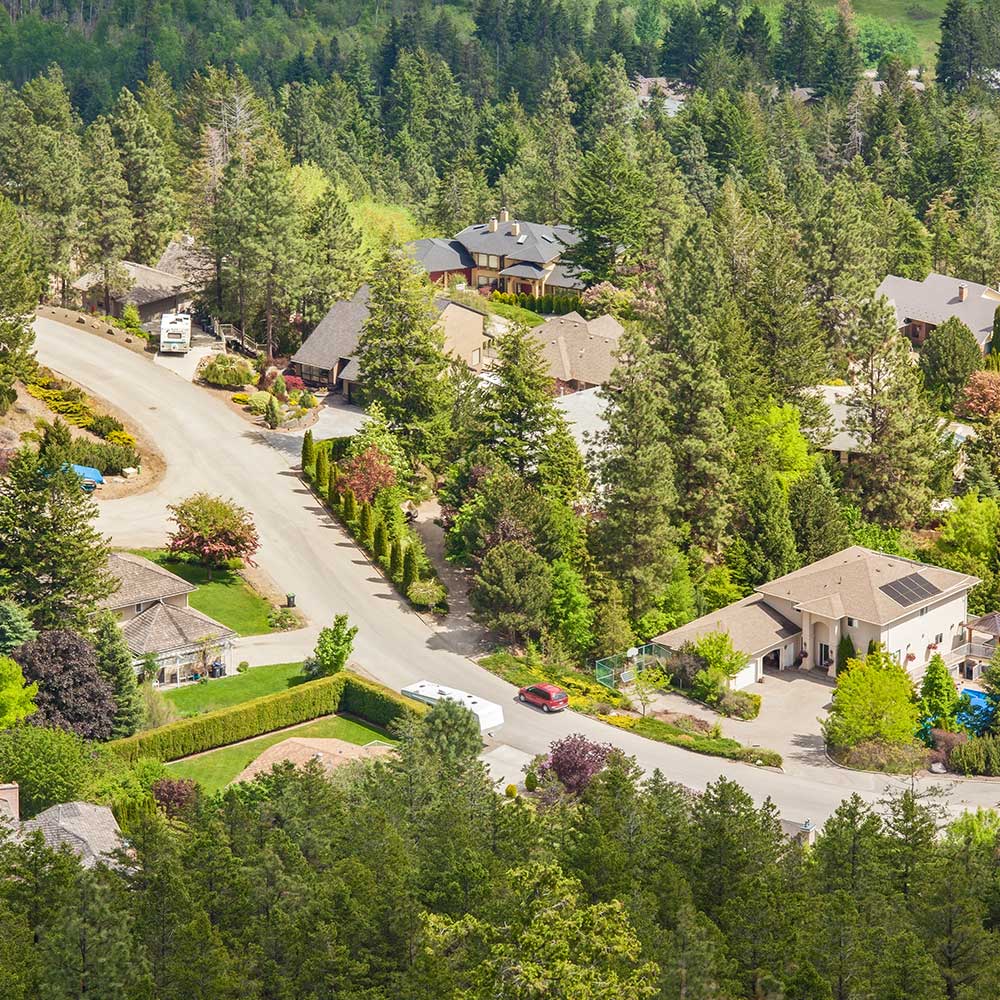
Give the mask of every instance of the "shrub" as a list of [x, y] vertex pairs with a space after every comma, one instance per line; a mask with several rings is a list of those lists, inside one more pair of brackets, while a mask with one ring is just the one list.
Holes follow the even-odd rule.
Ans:
[[349, 673], [342, 673], [333, 677], [343, 685], [338, 707], [338, 711], [350, 714], [382, 728], [389, 728], [396, 720], [408, 715], [423, 715], [428, 711], [427, 706], [412, 701], [384, 686]]
[[151, 789], [153, 797], [157, 804], [163, 808], [168, 818], [175, 818], [184, 814], [194, 803], [197, 797], [197, 783], [192, 779], [163, 777], [154, 782]]
[[301, 391], [305, 389], [305, 384], [302, 378], [294, 375], [287, 374], [283, 376], [286, 388], [288, 392], [297, 391]]
[[202, 365], [200, 375], [203, 381], [211, 385], [226, 388], [233, 388], [242, 387], [253, 382], [254, 378], [254, 373], [247, 361], [234, 355], [224, 354], [217, 354], [207, 359]]
[[267, 623], [270, 628], [283, 631], [294, 629], [299, 626], [299, 620], [295, 612], [288, 608], [276, 607], [271, 606], [267, 613]]
[[508, 784], [505, 789], [505, 796], [510, 799], [514, 799], [518, 797], [518, 787], [514, 784]]
[[134, 450], [136, 445], [136, 440], [134, 436], [123, 430], [112, 430], [106, 437], [107, 442], [112, 445], [115, 445]]
[[546, 759], [541, 766], [542, 774], [552, 772], [569, 792], [576, 793], [582, 792], [605, 766], [613, 747], [609, 744], [593, 741], [581, 734], [572, 734], [553, 743]]
[[270, 400], [273, 398], [269, 392], [263, 391], [256, 391], [249, 397], [248, 408], [251, 413], [255, 415], [263, 415], [266, 411]]
[[968, 742], [969, 738], [968, 734], [932, 728], [929, 735], [934, 748], [942, 753], [944, 763], [951, 767], [951, 755], [955, 748]]
[[318, 400], [316, 396], [310, 392], [304, 391], [299, 398], [299, 405], [306, 409], [311, 409], [318, 406]]
[[852, 768], [890, 773], [908, 774], [926, 767], [931, 753], [925, 748], [914, 743], [902, 745], [888, 743], [884, 740], [872, 739], [862, 741], [852, 747], [839, 751], [835, 755], [837, 760], [844, 765]]
[[721, 714], [745, 720], [755, 719], [759, 714], [762, 700], [760, 695], [751, 692], [741, 691], [726, 691], [716, 707]]
[[104, 438], [108, 438], [111, 433], [115, 431], [124, 431], [124, 425], [116, 417], [106, 414], [95, 414], [90, 423], [87, 429], [98, 436]]
[[536, 791], [538, 787], [538, 779], [537, 774], [533, 771], [526, 772], [524, 783], [526, 791], [532, 793]]
[[693, 679], [691, 691], [693, 697], [714, 707], [720, 703], [727, 692], [728, 674], [717, 668], [707, 668], [698, 672]]
[[953, 747], [949, 757], [950, 766], [954, 770], [965, 775], [1000, 776], [1000, 736], [983, 736]]
[[132, 303], [127, 303], [123, 308], [120, 318], [115, 323], [122, 328], [133, 332], [141, 329], [141, 316], [136, 305]]
[[962, 392], [958, 406], [959, 412], [968, 416], [985, 419], [1000, 413], [1000, 372], [982, 370], [973, 372]]
[[249, 403], [251, 398], [250, 394], [243, 392], [232, 394], [231, 400], [236, 404], [240, 406], [247, 406]]
[[425, 608], [434, 608], [441, 604], [446, 598], [446, 588], [439, 582], [432, 579], [417, 580], [412, 583], [405, 595], [416, 607]]

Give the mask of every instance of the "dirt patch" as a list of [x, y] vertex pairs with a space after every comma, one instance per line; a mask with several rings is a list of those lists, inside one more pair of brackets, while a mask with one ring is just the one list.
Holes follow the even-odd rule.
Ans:
[[[130, 479], [118, 476], [106, 476], [104, 485], [94, 493], [97, 500], [108, 500], [142, 493], [152, 488], [162, 479], [166, 468], [163, 456], [150, 438], [131, 424], [129, 415], [87, 391], [88, 398], [95, 413], [117, 417], [136, 441], [136, 448], [142, 459], [141, 474]], [[30, 442], [40, 421], [51, 423], [58, 416], [46, 406], [44, 402], [30, 395], [22, 383], [16, 383], [17, 398], [5, 416], [0, 419], [0, 427], [13, 432], [22, 443]], [[71, 437], [100, 443], [101, 438], [87, 430], [67, 423]], [[60, 374], [60, 378], [67, 383], [76, 384]]]
[[689, 714], [666, 711], [654, 712], [652, 717], [691, 733], [710, 733], [713, 728], [712, 724], [705, 720]]
[[134, 353], [144, 355], [151, 361], [157, 350], [145, 338], [137, 337], [86, 314], [60, 307], [43, 305], [38, 307], [37, 312], [38, 316], [58, 322], [78, 331], [98, 337], [103, 340], [110, 340]]

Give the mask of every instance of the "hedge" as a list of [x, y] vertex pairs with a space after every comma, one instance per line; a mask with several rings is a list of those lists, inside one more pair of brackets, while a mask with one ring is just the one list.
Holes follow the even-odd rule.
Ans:
[[423, 715], [428, 709], [421, 703], [413, 701], [377, 683], [366, 680], [355, 675], [345, 673], [338, 675], [343, 681], [342, 691], [338, 711], [348, 713], [374, 725], [386, 728], [399, 717], [409, 714]]
[[782, 767], [783, 759], [779, 753], [758, 747], [748, 747], [730, 738], [687, 733], [675, 726], [657, 719], [615, 715], [601, 715], [602, 720], [619, 728], [634, 732], [643, 737], [701, 754], [766, 766]]
[[989, 736], [975, 738], [956, 746], [951, 750], [948, 762], [951, 770], [967, 775], [1000, 776], [1000, 737]]

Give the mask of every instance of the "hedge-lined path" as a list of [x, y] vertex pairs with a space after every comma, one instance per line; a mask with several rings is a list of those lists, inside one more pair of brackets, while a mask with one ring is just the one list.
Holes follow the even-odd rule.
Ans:
[[[813, 754], [786, 762], [786, 774], [690, 753], [650, 741], [572, 712], [548, 716], [516, 702], [516, 689], [458, 653], [401, 600], [299, 479], [293, 460], [269, 446], [262, 434], [212, 396], [133, 352], [41, 317], [35, 321], [37, 358], [123, 410], [158, 441], [168, 464], [164, 479], [149, 493], [101, 504], [99, 526], [121, 547], [161, 546], [169, 528], [166, 505], [200, 490], [230, 496], [253, 511], [261, 539], [258, 562], [281, 592], [296, 592], [298, 605], [315, 628], [343, 611], [359, 629], [354, 655], [375, 678], [395, 690], [425, 677], [499, 703], [506, 717], [496, 739], [527, 753], [544, 753], [552, 741], [578, 731], [596, 740], [614, 743], [648, 770], [658, 768], [669, 777], [697, 790], [723, 774], [740, 783], [758, 802], [769, 796], [788, 820], [821, 823], [852, 791], [877, 802], [889, 787], [908, 787], [910, 779], [845, 771], [825, 765]], [[994, 805], [1000, 800], [999, 786], [982, 780], [947, 784], [951, 811]], [[302, 655], [291, 646], [305, 637], [277, 633], [257, 639], [270, 647], [259, 663], [289, 661]], [[942, 786], [939, 776], [916, 780], [919, 786]]]

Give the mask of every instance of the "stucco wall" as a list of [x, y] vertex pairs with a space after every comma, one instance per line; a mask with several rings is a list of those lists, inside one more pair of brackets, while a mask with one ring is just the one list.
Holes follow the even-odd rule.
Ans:
[[449, 304], [443, 310], [439, 321], [444, 335], [446, 350], [469, 366], [473, 365], [473, 352], [484, 347], [487, 340], [485, 333], [485, 320], [482, 314], [455, 304]]
[[[904, 620], [894, 623], [884, 630], [882, 640], [888, 652], [900, 654], [901, 660], [910, 670], [922, 672], [933, 651], [927, 648], [939, 633], [943, 635], [940, 652], [949, 653], [955, 644], [964, 641], [965, 633], [961, 626], [967, 619], [967, 594], [963, 593], [929, 606], [923, 616], [918, 612]], [[907, 663], [905, 657], [909, 651], [917, 655], [914, 661]]]

